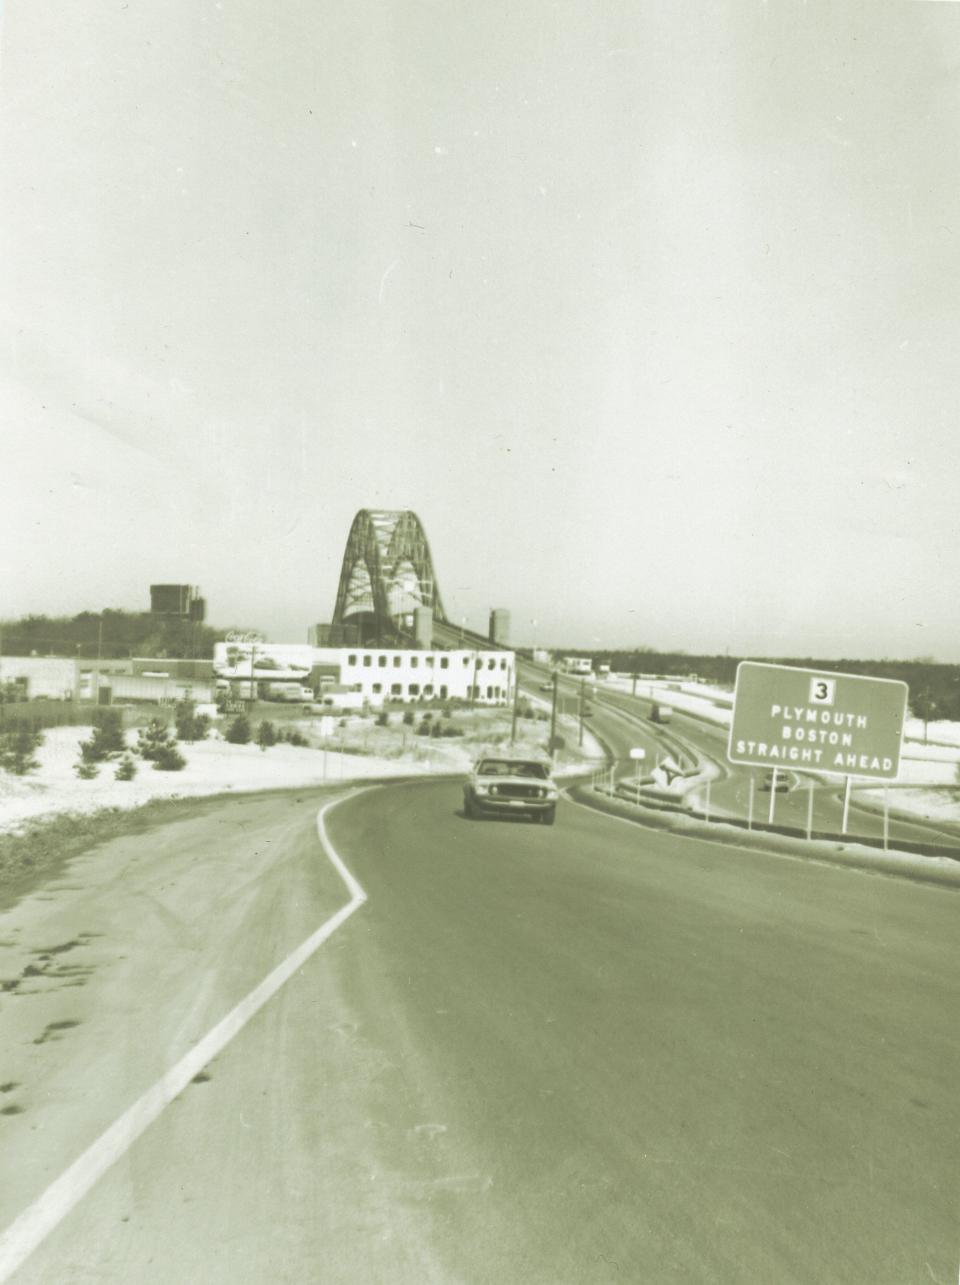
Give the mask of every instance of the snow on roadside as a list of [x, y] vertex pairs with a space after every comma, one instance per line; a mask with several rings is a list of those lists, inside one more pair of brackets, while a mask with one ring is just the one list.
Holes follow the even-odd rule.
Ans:
[[[188, 765], [180, 772], [163, 772], [135, 756], [138, 771], [132, 782], [115, 780], [116, 759], [99, 764], [98, 776], [88, 781], [78, 778], [73, 768], [80, 756], [79, 742], [90, 738], [91, 727], [62, 727], [45, 730], [43, 744], [36, 753], [40, 769], [24, 777], [0, 772], [0, 832], [14, 830], [28, 820], [56, 813], [88, 813], [104, 808], [132, 809], [155, 799], [197, 797], [222, 793], [302, 787], [388, 776], [467, 772], [479, 752], [504, 753], [504, 746], [425, 741], [399, 757], [388, 758], [279, 743], [264, 751], [254, 744], [234, 745], [218, 737], [178, 746]], [[603, 756], [602, 749], [591, 736], [584, 748], [584, 758]], [[515, 753], [542, 756], [543, 748], [527, 746], [521, 738]], [[556, 773], [560, 776], [583, 769], [569, 764]], [[127, 733], [128, 745], [136, 745], [135, 732]]]
[[[960, 786], [956, 789], [889, 789], [888, 800], [891, 811], [907, 812], [932, 820], [960, 822]], [[857, 790], [854, 797], [859, 801], [868, 801], [877, 808], [882, 808], [884, 803], [884, 791], [880, 789]]]
[[[178, 746], [188, 765], [180, 772], [155, 771], [152, 764], [136, 758], [138, 770], [134, 780], [126, 782], [115, 780], [116, 760], [100, 764], [98, 776], [90, 780], [79, 779], [74, 772], [81, 740], [90, 739], [91, 728], [65, 727], [47, 730], [37, 755], [40, 770], [24, 777], [0, 773], [0, 831], [10, 830], [26, 820], [47, 814], [66, 812], [88, 813], [101, 808], [134, 808], [154, 799], [201, 796], [224, 792], [318, 785], [325, 782], [412, 773], [418, 764], [279, 744], [264, 751], [253, 745], [235, 745], [216, 738]], [[137, 738], [131, 733], [127, 741], [133, 745]]]

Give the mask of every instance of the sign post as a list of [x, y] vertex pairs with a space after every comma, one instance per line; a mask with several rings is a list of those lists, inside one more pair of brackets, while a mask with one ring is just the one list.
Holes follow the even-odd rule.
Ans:
[[885, 852], [888, 848], [889, 838], [889, 790], [885, 785], [884, 790], [883, 834], [883, 849]]
[[645, 749], [641, 747], [635, 747], [630, 750], [630, 758], [636, 762], [635, 777], [635, 787], [638, 791], [641, 783], [641, 769], [646, 756]]
[[755, 780], [753, 775], [751, 775], [749, 781], [748, 808], [748, 830], [752, 830], [754, 805]]
[[811, 778], [808, 783], [807, 831], [807, 840], [810, 841], [812, 837], [813, 813], [814, 789], [814, 783]]
[[777, 789], [777, 768], [774, 767], [770, 783], [770, 802], [768, 816], [768, 824], [772, 825], [774, 820], [775, 804]]
[[850, 776], [846, 776], [845, 781], [843, 805], [842, 830], [842, 834], [846, 835], [848, 828], [851, 782]]

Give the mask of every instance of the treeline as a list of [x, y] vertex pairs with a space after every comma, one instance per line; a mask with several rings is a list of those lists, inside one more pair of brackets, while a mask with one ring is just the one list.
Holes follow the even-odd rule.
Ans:
[[886, 660], [869, 661], [845, 659], [749, 657], [693, 655], [678, 651], [664, 652], [648, 649], [589, 652], [572, 651], [568, 654], [593, 655], [594, 664], [609, 664], [613, 672], [673, 674], [683, 677], [694, 674], [708, 683], [732, 687], [735, 682], [737, 666], [742, 658], [786, 665], [901, 680], [908, 684], [910, 709], [917, 717], [930, 720], [943, 719], [960, 721], [960, 666], [925, 660], [902, 661]]
[[224, 631], [184, 619], [159, 617], [148, 613], [108, 609], [101, 612], [85, 611], [71, 617], [32, 615], [13, 621], [2, 621], [2, 654], [80, 657], [85, 658], [124, 659], [134, 655], [176, 659], [211, 657], [214, 643], [225, 638]]

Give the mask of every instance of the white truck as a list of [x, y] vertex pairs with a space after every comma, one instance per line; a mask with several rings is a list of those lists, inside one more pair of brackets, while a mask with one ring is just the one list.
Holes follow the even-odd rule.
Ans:
[[281, 682], [272, 682], [260, 685], [265, 699], [281, 702], [294, 703], [308, 703], [314, 701], [314, 694], [311, 688], [297, 683]]

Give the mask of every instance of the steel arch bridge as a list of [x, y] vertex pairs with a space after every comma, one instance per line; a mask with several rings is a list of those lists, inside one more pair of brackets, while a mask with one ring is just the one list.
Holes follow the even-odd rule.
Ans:
[[400, 640], [412, 633], [415, 609], [425, 607], [431, 610], [434, 621], [446, 623], [427, 538], [419, 518], [411, 511], [362, 509], [355, 515], [346, 544], [332, 623], [334, 627], [355, 626], [360, 641], [375, 640], [379, 645], [393, 639]]

